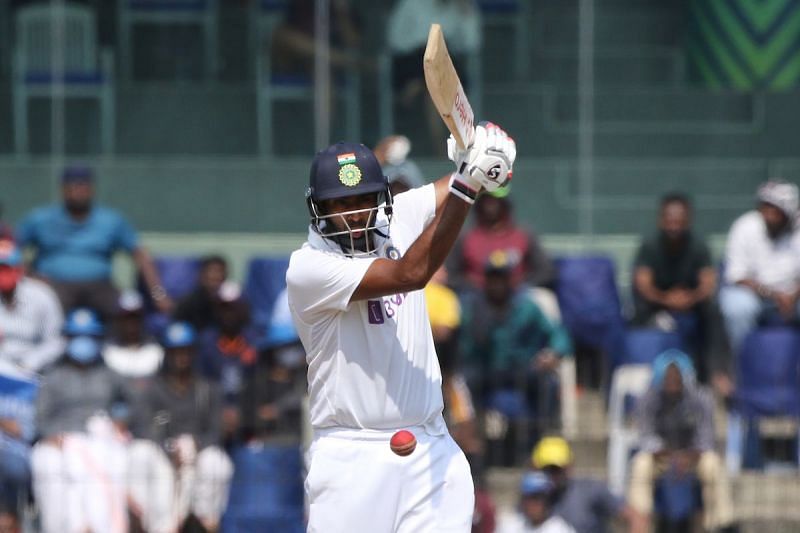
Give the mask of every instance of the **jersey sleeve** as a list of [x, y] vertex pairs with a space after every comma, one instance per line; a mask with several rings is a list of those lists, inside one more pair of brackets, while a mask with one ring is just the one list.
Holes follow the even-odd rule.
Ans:
[[308, 249], [304, 249], [292, 255], [286, 277], [289, 305], [305, 323], [313, 323], [319, 314], [334, 311], [345, 311], [348, 307], [351, 297], [375, 258], [349, 258]]
[[118, 247], [126, 251], [131, 252], [135, 250], [139, 245], [139, 240], [137, 232], [126, 218], [120, 214], [116, 214], [117, 219], [116, 224], [116, 243]]
[[434, 184], [429, 184], [401, 193], [395, 197], [393, 207], [393, 219], [392, 223], [402, 225], [412, 231], [414, 235], [419, 235], [428, 225], [434, 219], [436, 208], [436, 196]]

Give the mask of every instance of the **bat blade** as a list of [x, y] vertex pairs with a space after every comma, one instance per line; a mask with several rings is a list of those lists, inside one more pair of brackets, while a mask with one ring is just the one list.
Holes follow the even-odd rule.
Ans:
[[460, 147], [465, 148], [470, 146], [474, 139], [474, 113], [466, 96], [447, 49], [443, 34], [439, 24], [431, 24], [423, 61], [423, 66], [427, 88], [432, 100], [442, 119]]

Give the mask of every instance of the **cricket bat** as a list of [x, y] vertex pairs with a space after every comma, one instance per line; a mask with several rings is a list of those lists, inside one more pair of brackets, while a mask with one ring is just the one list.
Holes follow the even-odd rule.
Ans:
[[475, 133], [474, 122], [474, 113], [466, 96], [447, 49], [440, 24], [432, 24], [430, 29], [426, 48], [424, 53], [423, 66], [427, 88], [434, 104], [446, 126], [461, 148], [467, 148], [472, 145]]

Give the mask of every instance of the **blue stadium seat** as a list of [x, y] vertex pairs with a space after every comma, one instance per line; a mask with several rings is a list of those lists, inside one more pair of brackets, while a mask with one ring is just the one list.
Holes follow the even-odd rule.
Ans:
[[[192, 291], [197, 284], [200, 270], [200, 258], [193, 256], [160, 256], [153, 259], [154, 264], [159, 274], [161, 283], [168, 295], [173, 301], [177, 301]], [[140, 274], [138, 282], [138, 287], [143, 296], [147, 313], [146, 322], [146, 328], [151, 334], [158, 335], [168, 322], [170, 318], [156, 311], [152, 299]]]
[[262, 445], [264, 446], [243, 446], [233, 451], [234, 473], [230, 490], [227, 508], [223, 517], [221, 530], [225, 533], [273, 532], [300, 533], [305, 531], [304, 513], [303, 464], [300, 446]]
[[288, 265], [288, 257], [253, 257], [249, 262], [244, 287], [244, 295], [251, 304], [252, 318], [253, 323], [257, 330], [266, 333], [269, 327], [274, 303], [279, 293], [286, 287], [285, 276]]
[[684, 349], [681, 337], [677, 332], [667, 332], [654, 328], [632, 328], [625, 332], [624, 350], [614, 355], [612, 362], [612, 369], [622, 365], [631, 364], [642, 364], [651, 365], [657, 356], [667, 350], [672, 348], [682, 350]]
[[616, 284], [614, 264], [611, 259], [601, 256], [559, 258], [555, 261], [558, 273], [556, 292], [561, 310], [563, 321], [576, 343], [605, 351], [612, 354], [621, 349], [621, 344], [624, 326], [620, 302]]
[[[729, 471], [736, 474], [743, 466], [762, 467], [763, 462], [758, 449], [758, 429], [760, 419], [779, 417], [794, 419], [795, 423], [800, 423], [800, 333], [792, 327], [758, 328], [745, 338], [737, 358], [736, 392], [728, 421], [728, 434], [726, 460]], [[796, 457], [797, 464], [800, 464], [800, 457]]]

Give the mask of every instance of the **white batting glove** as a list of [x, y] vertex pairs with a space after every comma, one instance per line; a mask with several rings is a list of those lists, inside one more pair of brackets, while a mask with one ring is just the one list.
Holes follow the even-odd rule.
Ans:
[[491, 192], [505, 185], [511, 179], [513, 163], [516, 157], [516, 145], [506, 132], [496, 125], [489, 122], [481, 122], [476, 128], [475, 139], [471, 147], [465, 150], [459, 147], [451, 135], [447, 142], [448, 150], [448, 158], [456, 163], [457, 169], [450, 182], [450, 188], [453, 193], [472, 204], [482, 188]]

